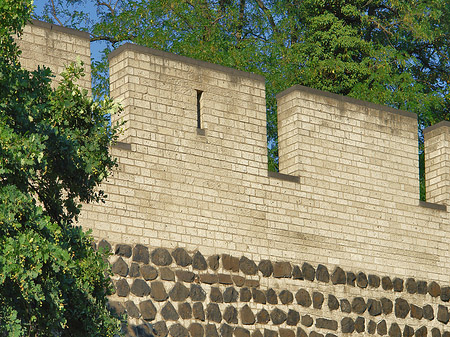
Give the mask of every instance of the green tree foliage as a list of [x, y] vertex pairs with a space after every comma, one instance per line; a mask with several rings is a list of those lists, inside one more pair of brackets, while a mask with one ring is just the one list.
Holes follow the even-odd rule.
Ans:
[[73, 82], [83, 75], [80, 66], [74, 64], [68, 67], [61, 82], [55, 90], [50, 87], [51, 75], [48, 69], [40, 69], [30, 72], [21, 68], [18, 58], [19, 53], [13, 39], [20, 31], [29, 18], [31, 8], [31, 1], [8, 0], [0, 2], [0, 229], [0, 336], [112, 336], [118, 331], [119, 321], [110, 315], [106, 307], [106, 297], [111, 291], [104, 256], [94, 251], [92, 247], [92, 238], [76, 225], [81, 203], [102, 200], [102, 192], [96, 189], [115, 163], [108, 153], [108, 147], [117, 132], [117, 127], [109, 124], [108, 114], [118, 109], [109, 101], [95, 102]]
[[[116, 0], [112, 1], [54, 0], [48, 2], [45, 19], [59, 21], [75, 28], [90, 31], [93, 41], [104, 41], [108, 43], [103, 59], [96, 64], [94, 74], [100, 90], [107, 90], [106, 55], [112, 48], [127, 41], [265, 75], [267, 83], [269, 159], [272, 170], [277, 167], [277, 130], [275, 94], [293, 85], [298, 84], [408, 110], [417, 113], [422, 127], [450, 117], [448, 88], [449, 74], [450, 2], [446, 0], [198, 0]], [[83, 10], [88, 3], [96, 8], [98, 15], [92, 18]]]

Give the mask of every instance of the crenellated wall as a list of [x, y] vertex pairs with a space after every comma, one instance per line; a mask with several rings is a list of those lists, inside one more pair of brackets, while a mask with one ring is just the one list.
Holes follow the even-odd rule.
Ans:
[[[446, 329], [449, 274], [449, 190], [448, 123], [439, 124], [425, 131], [425, 147], [428, 202], [419, 202], [417, 118], [414, 114], [303, 87], [296, 86], [277, 95], [280, 173], [267, 172], [267, 159], [265, 87], [264, 77], [126, 43], [110, 54], [110, 95], [123, 105], [125, 113], [117, 118], [127, 121], [119, 142], [111, 150], [120, 166], [102, 187], [108, 196], [105, 204], [83, 206], [81, 222], [84, 228], [92, 229], [95, 237], [109, 241], [117, 254], [111, 257], [117, 291], [110, 302], [120, 311], [126, 306], [133, 324], [164, 322], [153, 326], [167, 328], [172, 336], [201, 335], [214, 336], [214, 329], [226, 337], [232, 330], [237, 337], [249, 334], [288, 337], [293, 334], [316, 336], [371, 334], [398, 336], [399, 329], [404, 336], [422, 336], [443, 334]], [[293, 277], [266, 276], [264, 271], [246, 272], [241, 265], [254, 265], [266, 260], [274, 266], [281, 261], [291, 272], [303, 270], [294, 266], [310, 265], [314, 272], [314, 281]], [[181, 265], [176, 261], [175, 250], [193, 259], [199, 254], [206, 257], [217, 256], [217, 268], [198, 269], [191, 264]], [[196, 302], [200, 302], [207, 315], [207, 306], [217, 308], [222, 318], [218, 323], [213, 318], [202, 320], [188, 314]], [[63, 28], [35, 22], [23, 37], [29, 41], [43, 30], [49, 40]], [[206, 293], [202, 301], [186, 297], [181, 301], [173, 300], [170, 293], [175, 286], [184, 294], [196, 284]], [[223, 297], [230, 286], [240, 294], [243, 288], [249, 288], [251, 299], [220, 303], [211, 299]], [[301, 304], [296, 297], [300, 289], [305, 289], [312, 298], [318, 292], [325, 298], [321, 308]], [[254, 317], [265, 309], [270, 318], [267, 323], [242, 323], [242, 310], [246, 305]], [[165, 266], [152, 260], [149, 248], [161, 248], [173, 261]], [[292, 311], [298, 312], [299, 321], [295, 324], [273, 322]], [[344, 270], [344, 284], [332, 282], [335, 270]], [[160, 301], [151, 296], [153, 287], [169, 295]], [[132, 251], [146, 250], [146, 261], [135, 260]], [[73, 33], [68, 41], [85, 44], [86, 38]], [[278, 304], [268, 302], [268, 289], [274, 289]], [[265, 305], [255, 300], [256, 289], [266, 297]], [[228, 259], [239, 266], [230, 269], [224, 265]], [[294, 300], [282, 304], [281, 292]], [[163, 309], [170, 312], [174, 320], [164, 317]], [[33, 52], [24, 53], [24, 59], [33, 59]], [[392, 304], [391, 312], [383, 307], [384, 302]], [[442, 299], [436, 294], [437, 288], [444, 290]]]

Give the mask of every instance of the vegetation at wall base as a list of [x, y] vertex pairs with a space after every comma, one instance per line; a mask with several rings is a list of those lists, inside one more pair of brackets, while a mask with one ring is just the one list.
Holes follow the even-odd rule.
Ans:
[[19, 52], [13, 38], [19, 34], [29, 19], [33, 1], [6, 0], [0, 3], [0, 226], [0, 336], [113, 336], [120, 332], [120, 320], [112, 316], [107, 309], [107, 295], [111, 293], [111, 286], [108, 274], [108, 267], [103, 254], [94, 251], [91, 237], [76, 224], [81, 202], [94, 202], [102, 200], [104, 196], [97, 188], [116, 162], [108, 155], [108, 147], [116, 137], [118, 126], [110, 126], [108, 115], [119, 109], [110, 101], [94, 102], [74, 82], [83, 75], [81, 65], [73, 64], [68, 67], [56, 89], [52, 89], [50, 69], [42, 68], [30, 72], [22, 68], [18, 59]]

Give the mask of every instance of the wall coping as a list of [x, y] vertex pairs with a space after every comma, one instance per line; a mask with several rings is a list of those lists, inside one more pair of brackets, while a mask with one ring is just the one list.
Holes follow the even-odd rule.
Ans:
[[45, 22], [40, 20], [32, 19], [31, 21], [32, 25], [53, 31], [53, 30], [56, 31], [68, 34], [77, 36], [84, 39], [90, 40], [90, 36], [89, 33], [80, 31], [70, 28], [50, 23]]
[[148, 54], [165, 58], [175, 61], [181, 62], [200, 67], [222, 72], [231, 75], [248, 78], [265, 83], [265, 77], [254, 73], [247, 72], [224, 66], [203, 61], [180, 55], [175, 54], [168, 52], [147, 47], [141, 46], [131, 43], [125, 43], [110, 53], [108, 57], [109, 61], [121, 53], [125, 51], [132, 51], [145, 54]]
[[428, 127], [423, 130], [424, 135], [425, 134], [430, 132], [439, 128], [441, 128], [445, 127], [450, 128], [450, 121], [442, 121], [434, 125]]
[[414, 113], [408, 111], [397, 109], [387, 106], [373, 103], [357, 99], [350, 97], [332, 93], [299, 85], [295, 85], [277, 94], [276, 97], [277, 100], [295, 91], [300, 91], [305, 92], [310, 94], [322, 96], [334, 99], [341, 102], [344, 102], [370, 108], [388, 112], [395, 114], [401, 115], [407, 117], [417, 120], [417, 115]]

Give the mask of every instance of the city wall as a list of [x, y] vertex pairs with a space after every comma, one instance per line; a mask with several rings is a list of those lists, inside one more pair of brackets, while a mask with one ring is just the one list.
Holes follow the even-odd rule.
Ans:
[[[340, 335], [441, 336], [447, 331], [449, 291], [449, 218], [447, 207], [450, 201], [449, 124], [444, 122], [425, 130], [427, 202], [419, 202], [417, 118], [411, 113], [298, 86], [277, 94], [280, 173], [267, 172], [265, 83], [264, 77], [126, 43], [110, 54], [110, 95], [123, 105], [125, 113], [113, 119], [126, 121], [120, 140], [111, 150], [118, 161], [118, 168], [102, 187], [108, 196], [106, 204], [84, 205], [81, 222], [84, 228], [92, 230], [100, 245], [110, 249], [116, 292], [111, 298], [111, 305], [116, 311], [128, 313], [130, 324], [138, 327], [131, 334], [145, 335], [146, 323], [152, 323], [157, 335], [188, 336], [212, 335], [232, 336], [325, 336]], [[57, 26], [35, 22], [26, 29], [23, 58], [27, 67], [46, 64], [58, 73], [72, 50], [89, 59], [89, 36]], [[34, 63], [37, 46], [44, 46], [37, 57]], [[88, 87], [90, 75], [81, 85]]]

